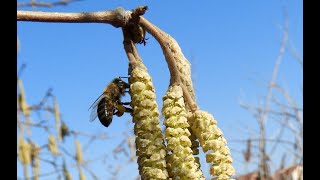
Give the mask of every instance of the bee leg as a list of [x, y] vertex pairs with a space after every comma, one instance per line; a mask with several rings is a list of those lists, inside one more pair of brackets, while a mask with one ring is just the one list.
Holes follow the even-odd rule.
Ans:
[[121, 104], [117, 104], [117, 108], [116, 109], [121, 112], [125, 112], [126, 111], [126, 107], [125, 107]]
[[119, 117], [123, 115], [125, 113], [121, 111], [117, 111], [113, 113], [115, 115]]
[[121, 102], [122, 105], [130, 105], [131, 102]]
[[129, 113], [132, 115], [133, 115], [133, 110], [130, 108], [125, 107], [126, 111], [124, 112]]
[[[122, 116], [126, 111], [126, 113], [130, 113], [130, 114], [134, 111], [130, 108], [124, 107], [124, 106], [118, 105], [119, 110], [118, 108], [118, 110], [113, 113], [113, 115], [115, 115], [119, 117]], [[120, 106], [122, 107], [120, 108], [119, 109]]]
[[130, 108], [125, 107], [125, 112], [130, 113], [132, 113], [134, 111]]
[[120, 79], [123, 78], [131, 78], [128, 76], [126, 77], [119, 77]]

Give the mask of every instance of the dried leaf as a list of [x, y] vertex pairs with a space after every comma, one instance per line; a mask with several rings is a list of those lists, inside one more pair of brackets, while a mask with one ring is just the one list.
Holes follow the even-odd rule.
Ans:
[[62, 123], [61, 127], [60, 125], [59, 134], [59, 138], [60, 136], [63, 141], [64, 141], [64, 138], [70, 134], [70, 132], [67, 125], [63, 122]]
[[248, 139], [247, 142], [247, 149], [245, 153], [244, 151], [244, 157], [246, 162], [249, 162], [251, 158], [251, 139]]

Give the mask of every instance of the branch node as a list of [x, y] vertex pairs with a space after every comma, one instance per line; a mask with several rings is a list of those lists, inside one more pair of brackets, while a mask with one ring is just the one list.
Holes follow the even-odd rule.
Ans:
[[117, 20], [118, 18], [121, 22], [120, 23], [116, 23], [112, 24], [115, 28], [116, 26], [116, 28], [125, 26], [129, 21], [131, 17], [132, 12], [124, 9], [121, 7], [117, 8], [113, 11], [116, 13]]
[[146, 37], [145, 39], [146, 32], [144, 28], [140, 25], [140, 16], [144, 14], [148, 8], [147, 6], [139, 6], [131, 12], [129, 21], [123, 26], [125, 32], [126, 31], [128, 33], [129, 39], [133, 41], [133, 43], [143, 44], [146, 45]]

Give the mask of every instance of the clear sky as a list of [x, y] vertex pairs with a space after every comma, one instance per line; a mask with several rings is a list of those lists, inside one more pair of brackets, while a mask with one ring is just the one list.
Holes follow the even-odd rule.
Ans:
[[[149, 9], [144, 16], [150, 21], [175, 38], [180, 45], [185, 56], [191, 63], [197, 102], [202, 110], [206, 110], [213, 114], [229, 143], [234, 161], [234, 166], [239, 174], [254, 169], [254, 165], [244, 168], [242, 152], [246, 144], [232, 143], [231, 140], [242, 139], [256, 136], [247, 132], [247, 128], [257, 131], [257, 123], [252, 114], [239, 106], [239, 99], [252, 104], [259, 104], [267, 92], [266, 83], [270, 78], [279, 51], [284, 21], [284, 7], [287, 11], [289, 23], [289, 41], [294, 46], [301, 57], [303, 53], [302, 40], [302, 0], [234, 1], [212, 1], [208, 0], [199, 2], [161, 0], [163, 1], [141, 0], [110, 0], [106, 1], [92, 0], [85, 0], [72, 3], [67, 6], [59, 6], [52, 8], [18, 8], [24, 10], [75, 12], [87, 12], [114, 9], [120, 6], [130, 10], [140, 5], [147, 5]], [[89, 113], [88, 109], [95, 99], [101, 94], [104, 87], [115, 77], [127, 75], [127, 69], [128, 61], [123, 48], [121, 29], [107, 24], [80, 24], [17, 22], [18, 37], [20, 41], [21, 49], [17, 60], [19, 68], [23, 62], [27, 64], [27, 68], [23, 71], [22, 78], [27, 96], [28, 103], [33, 104], [39, 102], [49, 87], [53, 87], [53, 93], [59, 102], [62, 118], [73, 130], [84, 131], [88, 133], [105, 133], [109, 135], [118, 134], [124, 131], [128, 131], [134, 126], [130, 123], [130, 116], [125, 115], [120, 118], [115, 117], [113, 123], [107, 128], [103, 127], [98, 120], [89, 123]], [[113, 148], [122, 141], [120, 137], [93, 143], [86, 152], [86, 159], [91, 159], [99, 157], [105, 153], [109, 153], [106, 164], [98, 163], [88, 165], [100, 177], [110, 178], [109, 165], [115, 167], [119, 164], [125, 165], [117, 178], [122, 179], [133, 179], [138, 175], [137, 165], [133, 163], [127, 163], [127, 159], [121, 154], [117, 160], [113, 158], [111, 153]], [[152, 36], [147, 33], [148, 40], [146, 46], [138, 45], [138, 50], [153, 79], [157, 95], [158, 104], [161, 108], [161, 99], [167, 89], [169, 81], [169, 72], [160, 47]], [[302, 106], [302, 68], [288, 47], [283, 56], [283, 60], [280, 66], [278, 81], [284, 85], [298, 104]], [[73, 137], [66, 140], [66, 145], [72, 153], [74, 150]], [[275, 156], [274, 168], [278, 165], [282, 154]], [[18, 177], [22, 177], [22, 167], [17, 163]], [[49, 166], [43, 166], [43, 172], [49, 172], [53, 170]], [[267, 132], [269, 136], [275, 134], [271, 125]], [[32, 134], [42, 142], [46, 137], [40, 135]], [[78, 175], [74, 167], [72, 176], [76, 179]], [[42, 179], [55, 179], [55, 176], [47, 176]], [[203, 168], [206, 173], [209, 166], [204, 164]], [[75, 163], [70, 161], [67, 167], [71, 167]], [[91, 179], [88, 174], [86, 179]], [[204, 157], [201, 162], [205, 163]]]

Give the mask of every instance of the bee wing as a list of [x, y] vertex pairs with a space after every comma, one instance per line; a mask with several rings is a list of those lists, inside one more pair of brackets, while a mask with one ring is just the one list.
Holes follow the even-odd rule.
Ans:
[[90, 107], [88, 110], [92, 109], [91, 110], [90, 114], [90, 118], [89, 120], [90, 122], [94, 121], [97, 117], [97, 111], [98, 105], [102, 98], [104, 98], [104, 94], [101, 94], [94, 102]]

